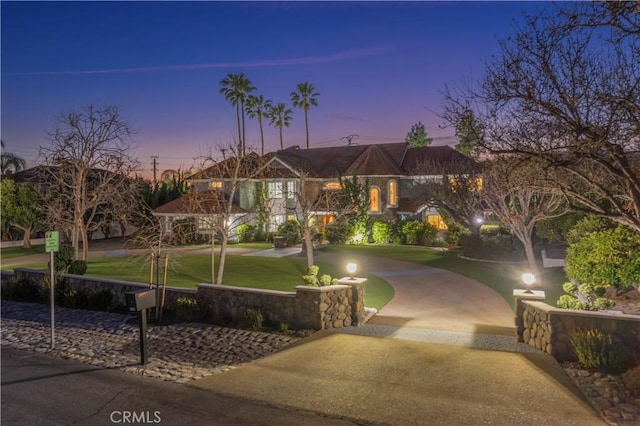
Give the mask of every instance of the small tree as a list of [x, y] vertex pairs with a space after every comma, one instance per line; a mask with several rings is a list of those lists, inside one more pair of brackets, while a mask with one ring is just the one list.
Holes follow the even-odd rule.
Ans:
[[41, 208], [41, 194], [30, 185], [25, 183], [21, 184], [17, 184], [12, 180], [8, 178], [3, 178], [1, 182], [1, 215], [3, 221], [23, 232], [23, 248], [31, 248], [31, 235], [36, 231], [42, 229], [43, 223], [43, 212]]
[[410, 147], [424, 147], [428, 146], [432, 143], [433, 139], [428, 137], [424, 124], [423, 125], [420, 121], [413, 125], [405, 138], [405, 142], [409, 144]]

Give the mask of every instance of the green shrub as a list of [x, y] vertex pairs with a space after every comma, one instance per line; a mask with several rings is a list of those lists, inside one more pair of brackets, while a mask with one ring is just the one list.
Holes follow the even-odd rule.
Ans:
[[282, 332], [287, 332], [290, 328], [288, 323], [284, 322], [280, 322], [279, 325], [279, 331]]
[[575, 227], [578, 222], [585, 216], [580, 213], [570, 213], [559, 217], [541, 220], [536, 223], [534, 228], [536, 237], [540, 238], [552, 243], [558, 243], [567, 241], [570, 230]]
[[595, 233], [616, 227], [614, 223], [606, 219], [594, 216], [587, 216], [576, 223], [567, 233], [567, 242], [570, 244], [576, 243], [586, 236]]
[[311, 265], [308, 269], [306, 274], [302, 276], [305, 285], [316, 286], [323, 286], [334, 285], [338, 283], [338, 279], [334, 278], [327, 274], [324, 274], [318, 279], [319, 267], [315, 265]]
[[[61, 244], [59, 247], [59, 251], [54, 254], [54, 271], [61, 273], [66, 273], [74, 260], [75, 251], [72, 245], [66, 244]], [[48, 268], [50, 268], [50, 262], [48, 262]]]
[[448, 227], [445, 238], [449, 245], [455, 247], [460, 246], [462, 237], [470, 234], [470, 231], [466, 228], [454, 222], [448, 223]]
[[335, 285], [339, 282], [337, 278], [332, 278], [329, 274], [325, 274], [321, 276], [319, 280], [320, 286], [324, 286]]
[[587, 368], [599, 368], [609, 372], [616, 372], [620, 371], [623, 359], [618, 349], [613, 344], [613, 340], [610, 334], [604, 334], [597, 330], [576, 330], [570, 337], [570, 341], [580, 364]]
[[261, 309], [257, 308], [249, 308], [244, 311], [243, 315], [244, 325], [249, 328], [253, 330], [258, 330], [262, 329], [264, 322], [264, 315]]
[[70, 264], [68, 268], [68, 273], [70, 274], [79, 275], [83, 275], [86, 273], [87, 267], [88, 265], [86, 261], [77, 260], [73, 260]]
[[256, 226], [244, 223], [246, 224], [241, 224], [237, 226], [238, 239], [240, 243], [244, 243], [256, 241], [256, 237], [257, 233]]
[[110, 290], [104, 289], [91, 294], [87, 297], [88, 301], [88, 305], [89, 309], [103, 311], [108, 311], [115, 310], [115, 307], [113, 305], [112, 296]]
[[69, 308], [86, 308], [88, 305], [88, 298], [84, 293], [74, 289], [65, 289], [60, 293], [56, 292], [58, 299], [58, 303], [64, 307]]
[[301, 228], [299, 222], [296, 220], [288, 220], [278, 226], [277, 235], [284, 237], [287, 245], [293, 245], [301, 243]]
[[372, 239], [375, 244], [387, 244], [391, 241], [392, 227], [390, 223], [381, 221], [375, 221], [372, 226]]
[[2, 299], [21, 301], [35, 301], [39, 299], [39, 285], [30, 280], [22, 279], [23, 280], [17, 279], [15, 276], [8, 279], [8, 281], [1, 288], [1, 295]]
[[568, 277], [575, 282], [605, 284], [627, 287], [640, 283], [640, 233], [622, 225], [616, 227], [587, 233], [578, 241], [571, 244], [567, 249], [566, 264], [565, 269]]
[[610, 309], [615, 306], [615, 301], [602, 297], [606, 291], [604, 287], [600, 285], [585, 284], [577, 285], [571, 282], [563, 283], [563, 289], [567, 294], [561, 296], [556, 303], [558, 307], [565, 309], [590, 310], [605, 310]]
[[202, 320], [202, 314], [201, 309], [196, 299], [191, 298], [187, 297], [181, 297], [177, 299], [176, 313], [176, 317], [178, 321], [185, 322], [194, 322]]
[[461, 246], [464, 255], [470, 258], [497, 261], [519, 261], [524, 259], [524, 250], [521, 243], [516, 239], [510, 235], [479, 236], [474, 234], [469, 234], [461, 237]]
[[338, 219], [333, 222], [325, 227], [325, 236], [329, 243], [333, 245], [338, 244], [342, 244], [346, 243], [352, 234], [354, 225], [352, 218], [344, 215], [338, 217]]

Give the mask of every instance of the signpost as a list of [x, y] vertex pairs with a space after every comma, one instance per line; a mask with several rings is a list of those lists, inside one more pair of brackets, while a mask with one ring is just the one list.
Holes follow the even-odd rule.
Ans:
[[45, 251], [50, 254], [50, 312], [51, 318], [51, 349], [54, 349], [55, 345], [55, 313], [54, 309], [55, 297], [55, 286], [54, 263], [54, 253], [59, 252], [59, 235], [58, 231], [48, 231], [45, 235]]

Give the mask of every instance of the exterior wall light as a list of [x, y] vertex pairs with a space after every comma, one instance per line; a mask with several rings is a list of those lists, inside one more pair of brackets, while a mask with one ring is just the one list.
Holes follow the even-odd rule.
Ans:
[[535, 282], [535, 278], [534, 274], [530, 273], [524, 273], [521, 278], [525, 285], [526, 285], [527, 289], [527, 290], [524, 292], [529, 294], [533, 293], [531, 289], [531, 285]]
[[355, 279], [354, 276], [354, 275], [357, 270], [357, 264], [355, 263], [348, 263], [346, 266], [347, 271], [349, 274], [351, 280]]

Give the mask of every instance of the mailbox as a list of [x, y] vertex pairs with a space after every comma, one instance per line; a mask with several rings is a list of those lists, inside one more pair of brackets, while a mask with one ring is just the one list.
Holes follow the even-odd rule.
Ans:
[[126, 301], [129, 312], [136, 312], [155, 307], [156, 305], [156, 299], [155, 290], [151, 289], [144, 289], [142, 290], [138, 290], [125, 293]]

